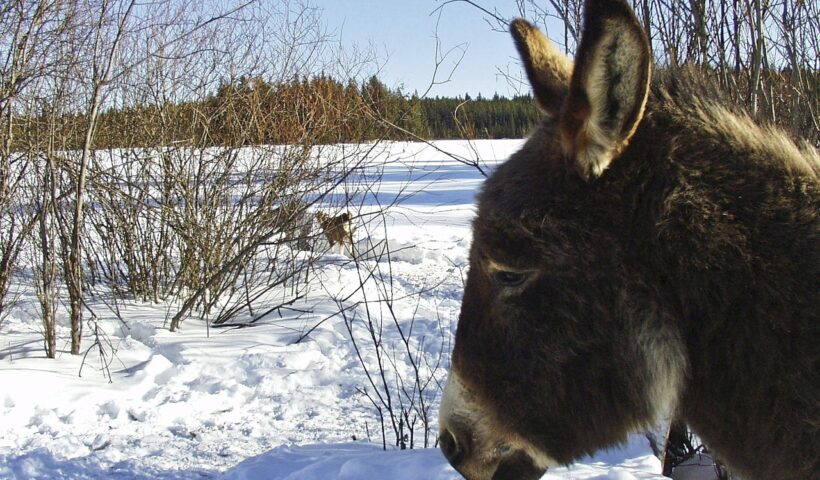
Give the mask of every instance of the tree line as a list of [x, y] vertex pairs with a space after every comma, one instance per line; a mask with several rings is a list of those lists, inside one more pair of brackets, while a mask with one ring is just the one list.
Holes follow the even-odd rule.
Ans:
[[[275, 83], [259, 77], [243, 77], [219, 85], [215, 92], [200, 100], [158, 105], [148, 102], [121, 108], [111, 107], [100, 113], [97, 120], [95, 148], [135, 148], [169, 144], [214, 146], [276, 145], [298, 143], [307, 135], [320, 144], [346, 143], [378, 140], [523, 138], [533, 128], [540, 114], [530, 94], [507, 98], [496, 94], [489, 98], [472, 96], [422, 98], [389, 88], [374, 75], [360, 84], [353, 80], [341, 81], [324, 74], [311, 77], [295, 78]], [[84, 139], [82, 126], [88, 122], [87, 115], [66, 113], [55, 123], [45, 113], [14, 124], [12, 149], [20, 149], [49, 134], [49, 129], [57, 128], [68, 149], [81, 149]]]

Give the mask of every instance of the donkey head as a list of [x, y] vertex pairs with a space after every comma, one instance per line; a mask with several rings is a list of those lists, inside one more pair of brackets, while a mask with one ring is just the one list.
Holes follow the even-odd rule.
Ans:
[[467, 282], [452, 357], [452, 366], [440, 409], [440, 446], [451, 464], [469, 479], [537, 478], [551, 465], [562, 464], [623, 440], [629, 432], [652, 421], [675, 398], [682, 355], [677, 336], [656, 307], [658, 320], [653, 324], [633, 321], [639, 309], [644, 317], [652, 308], [640, 280], [633, 280], [624, 254], [615, 198], [606, 191], [607, 177], [630, 143], [641, 122], [647, 102], [651, 65], [648, 41], [629, 7], [621, 0], [587, 0], [583, 35], [574, 64], [554, 47], [535, 27], [522, 20], [513, 21], [511, 30], [537, 100], [547, 117], [522, 148], [488, 179], [480, 196]]

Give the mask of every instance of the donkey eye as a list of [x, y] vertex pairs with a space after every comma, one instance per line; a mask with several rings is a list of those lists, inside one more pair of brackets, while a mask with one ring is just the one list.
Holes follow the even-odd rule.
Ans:
[[499, 285], [505, 287], [513, 287], [521, 285], [524, 281], [528, 279], [532, 272], [527, 272], [509, 271], [499, 270], [493, 274], [495, 282]]

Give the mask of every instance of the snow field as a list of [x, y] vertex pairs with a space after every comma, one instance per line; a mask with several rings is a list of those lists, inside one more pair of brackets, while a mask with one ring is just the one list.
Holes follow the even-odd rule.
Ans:
[[[382, 452], [378, 416], [362, 391], [374, 393], [359, 358], [375, 373], [380, 359], [387, 366], [384, 378], [395, 402], [409, 402], [399, 385], [412, 389], [413, 360], [429, 386], [423, 393], [435, 428], [440, 383], [444, 381], [467, 266], [474, 195], [483, 178], [477, 169], [443, 154], [442, 150], [463, 159], [479, 159], [485, 171], [520, 147], [521, 140], [474, 142], [442, 141], [431, 145], [393, 142], [372, 149], [364, 175], [373, 187], [369, 193], [353, 197], [360, 220], [356, 234], [356, 251], [375, 251], [356, 262], [343, 255], [326, 255], [317, 266], [318, 276], [305, 300], [248, 328], [208, 328], [206, 318], [189, 318], [175, 334], [165, 328], [176, 305], [127, 302], [120, 307], [123, 323], [100, 302], [92, 303], [109, 342], [105, 352], [115, 355], [105, 369], [98, 350], [92, 349], [85, 361], [63, 352], [56, 361], [43, 358], [36, 299], [22, 278], [20, 303], [0, 328], [0, 479], [324, 479], [459, 479], [436, 448]], [[660, 465], [639, 435], [626, 447], [547, 474], [544, 479], [659, 479]], [[367, 320], [378, 328], [381, 351], [374, 347]], [[63, 326], [58, 332], [61, 352], [67, 351], [68, 330]], [[60, 310], [61, 325], [67, 323], [65, 309]], [[400, 331], [410, 339], [405, 350]], [[89, 348], [94, 340], [88, 336], [82, 345]], [[349, 329], [353, 331], [359, 351], [354, 348]], [[421, 444], [421, 430], [415, 431], [417, 446]]]

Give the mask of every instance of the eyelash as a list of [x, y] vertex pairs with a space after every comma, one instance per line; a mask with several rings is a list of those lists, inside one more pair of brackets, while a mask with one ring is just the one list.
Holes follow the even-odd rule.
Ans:
[[493, 275], [494, 282], [501, 287], [511, 288], [519, 286], [525, 282], [532, 274], [532, 272], [521, 272], [515, 271], [497, 270]]

